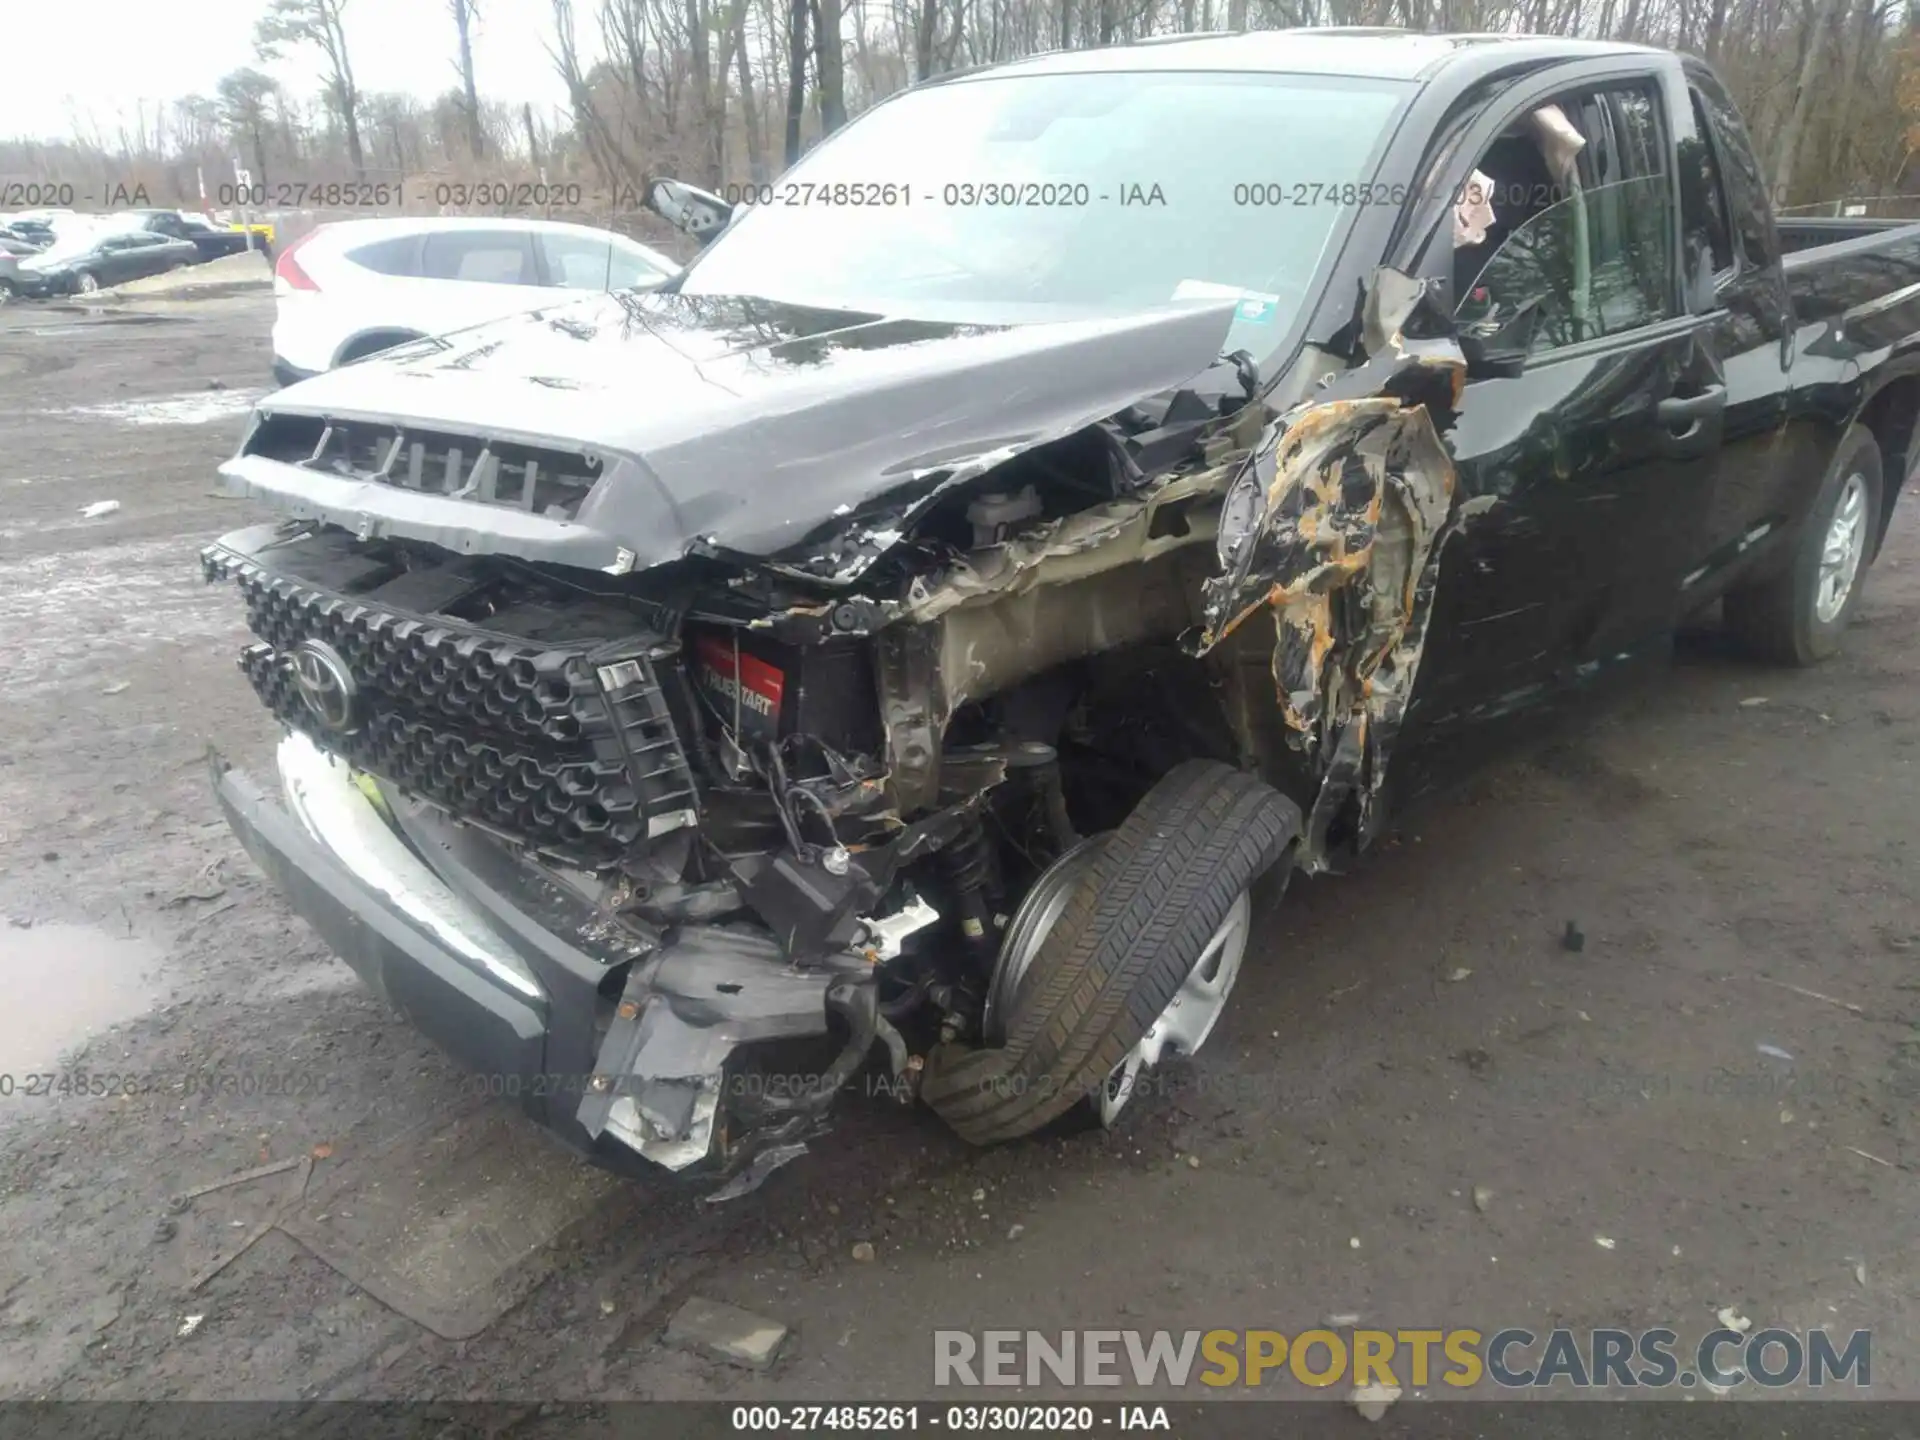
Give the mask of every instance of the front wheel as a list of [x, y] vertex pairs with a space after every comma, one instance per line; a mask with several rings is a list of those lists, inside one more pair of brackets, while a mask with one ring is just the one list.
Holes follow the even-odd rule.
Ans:
[[930, 1054], [920, 1094], [965, 1140], [984, 1145], [1027, 1135], [1079, 1109], [1110, 1125], [1138, 1091], [1141, 1074], [1169, 1054], [1194, 1054], [1211, 1034], [1240, 971], [1251, 929], [1253, 884], [1286, 853], [1300, 828], [1297, 808], [1261, 780], [1215, 761], [1188, 761], [1171, 771], [1112, 834], [1082, 843], [1041, 875], [1008, 927], [983, 1020], [987, 1046], [941, 1045]]
[[77, 292], [83, 294], [89, 294], [97, 292], [100, 288], [98, 278], [90, 272], [82, 271], [76, 277], [74, 284]]
[[1857, 611], [1878, 528], [1884, 491], [1881, 455], [1871, 431], [1856, 425], [1844, 435], [1828, 474], [1808, 514], [1787, 569], [1769, 579], [1729, 592], [1724, 602], [1727, 627], [1741, 649], [1757, 659], [1782, 665], [1808, 666], [1837, 652], [1843, 632]]

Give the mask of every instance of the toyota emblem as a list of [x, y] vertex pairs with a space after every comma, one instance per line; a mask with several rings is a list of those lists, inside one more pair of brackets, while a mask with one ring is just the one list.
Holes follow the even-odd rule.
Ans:
[[333, 647], [322, 641], [307, 638], [293, 649], [291, 660], [294, 679], [305, 705], [322, 727], [330, 731], [349, 733], [357, 726], [358, 688], [346, 661]]

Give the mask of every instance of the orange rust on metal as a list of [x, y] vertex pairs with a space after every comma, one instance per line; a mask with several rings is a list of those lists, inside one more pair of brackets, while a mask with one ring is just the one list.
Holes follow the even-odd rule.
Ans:
[[[1378, 396], [1317, 404], [1290, 421], [1275, 459], [1276, 475], [1267, 492], [1270, 512], [1291, 492], [1300, 502], [1293, 532], [1316, 553], [1314, 564], [1272, 583], [1262, 597], [1221, 627], [1216, 643], [1263, 605], [1273, 609], [1277, 633], [1273, 669], [1282, 717], [1289, 728], [1312, 742], [1327, 728], [1364, 723], [1376, 673], [1410, 630], [1433, 535], [1449, 510], [1456, 476], [1424, 406]], [[1369, 634], [1354, 644], [1342, 668], [1348, 678], [1344, 689], [1327, 678], [1340, 646], [1332, 621], [1332, 593], [1376, 568], [1382, 516], [1390, 493], [1407, 520], [1406, 574], [1388, 579], [1393, 613], [1377, 613]], [[1363, 506], [1340, 510], [1358, 465], [1371, 482]], [[1387, 467], [1409, 457], [1424, 468], [1412, 480]], [[1359, 427], [1375, 416], [1386, 423], [1367, 431]], [[1463, 381], [1457, 365], [1452, 374], [1456, 396]], [[1448, 369], [1438, 361], [1422, 357], [1417, 363]], [[1353, 432], [1356, 444], [1342, 443]]]

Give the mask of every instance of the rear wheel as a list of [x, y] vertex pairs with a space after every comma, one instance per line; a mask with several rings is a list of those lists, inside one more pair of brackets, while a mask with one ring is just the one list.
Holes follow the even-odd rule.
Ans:
[[416, 332], [380, 332], [356, 339], [343, 349], [335, 364], [343, 365], [421, 338]]
[[1170, 1054], [1192, 1054], [1210, 1037], [1241, 968], [1251, 927], [1251, 887], [1284, 854], [1298, 830], [1299, 813], [1285, 798], [1251, 775], [1213, 761], [1188, 761], [1171, 771], [1112, 834], [1082, 843], [1041, 875], [1009, 926], [983, 1018], [989, 1049], [943, 1044], [930, 1055], [920, 1094], [962, 1137], [976, 1144], [991, 1144], [1037, 1131], [1077, 1109], [1110, 1125], [1139, 1091], [1141, 1074]]
[[1880, 451], [1870, 430], [1857, 425], [1844, 436], [1829, 473], [1809, 513], [1787, 569], [1765, 581], [1729, 592], [1725, 601], [1726, 623], [1740, 648], [1757, 659], [1784, 665], [1807, 666], [1836, 653], [1844, 631], [1857, 610], [1878, 527], [1884, 489]]

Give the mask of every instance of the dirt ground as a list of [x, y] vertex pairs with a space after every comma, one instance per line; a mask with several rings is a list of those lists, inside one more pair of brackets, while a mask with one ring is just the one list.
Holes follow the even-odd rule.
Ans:
[[[398, 1137], [458, 1110], [467, 1093], [455, 1068], [362, 990], [257, 876], [216, 814], [203, 761], [208, 745], [257, 768], [275, 737], [233, 662], [245, 635], [235, 597], [198, 579], [196, 548], [251, 516], [211, 486], [267, 373], [269, 301], [246, 295], [123, 314], [12, 306], [0, 319], [0, 974], [0, 1072], [171, 1076], [178, 1083], [130, 1097], [0, 1095], [0, 1395], [78, 1398], [931, 1396], [934, 1327], [1304, 1328], [1343, 1312], [1386, 1326], [1672, 1326], [1691, 1339], [1731, 1305], [1759, 1326], [1873, 1328], [1875, 1394], [1920, 1394], [1920, 1258], [1916, 1258], [1920, 776], [1920, 518], [1899, 516], [1843, 658], [1808, 673], [1758, 671], [1693, 638], [1665, 682], [1409, 817], [1397, 842], [1348, 878], [1299, 883], [1268, 916], [1213, 1043], [1120, 1131], [973, 1153], [925, 1113], [859, 1100], [826, 1142], [744, 1201], [707, 1209], [667, 1186], [613, 1188], [595, 1229], [552, 1250], [533, 1291], [475, 1338], [450, 1342], [401, 1317], [276, 1230], [195, 1289], [200, 1273], [267, 1215], [290, 1174], [170, 1206], [169, 1196], [267, 1162], [316, 1155], [315, 1187], [376, 1171]], [[742, 1304], [794, 1327], [787, 1353], [768, 1375], [726, 1369], [661, 1344], [665, 1315], [693, 1292]], [[294, 1076], [299, 1094], [189, 1093], [183, 1076]], [[524, 1185], [558, 1184], [572, 1162], [558, 1151]]]

